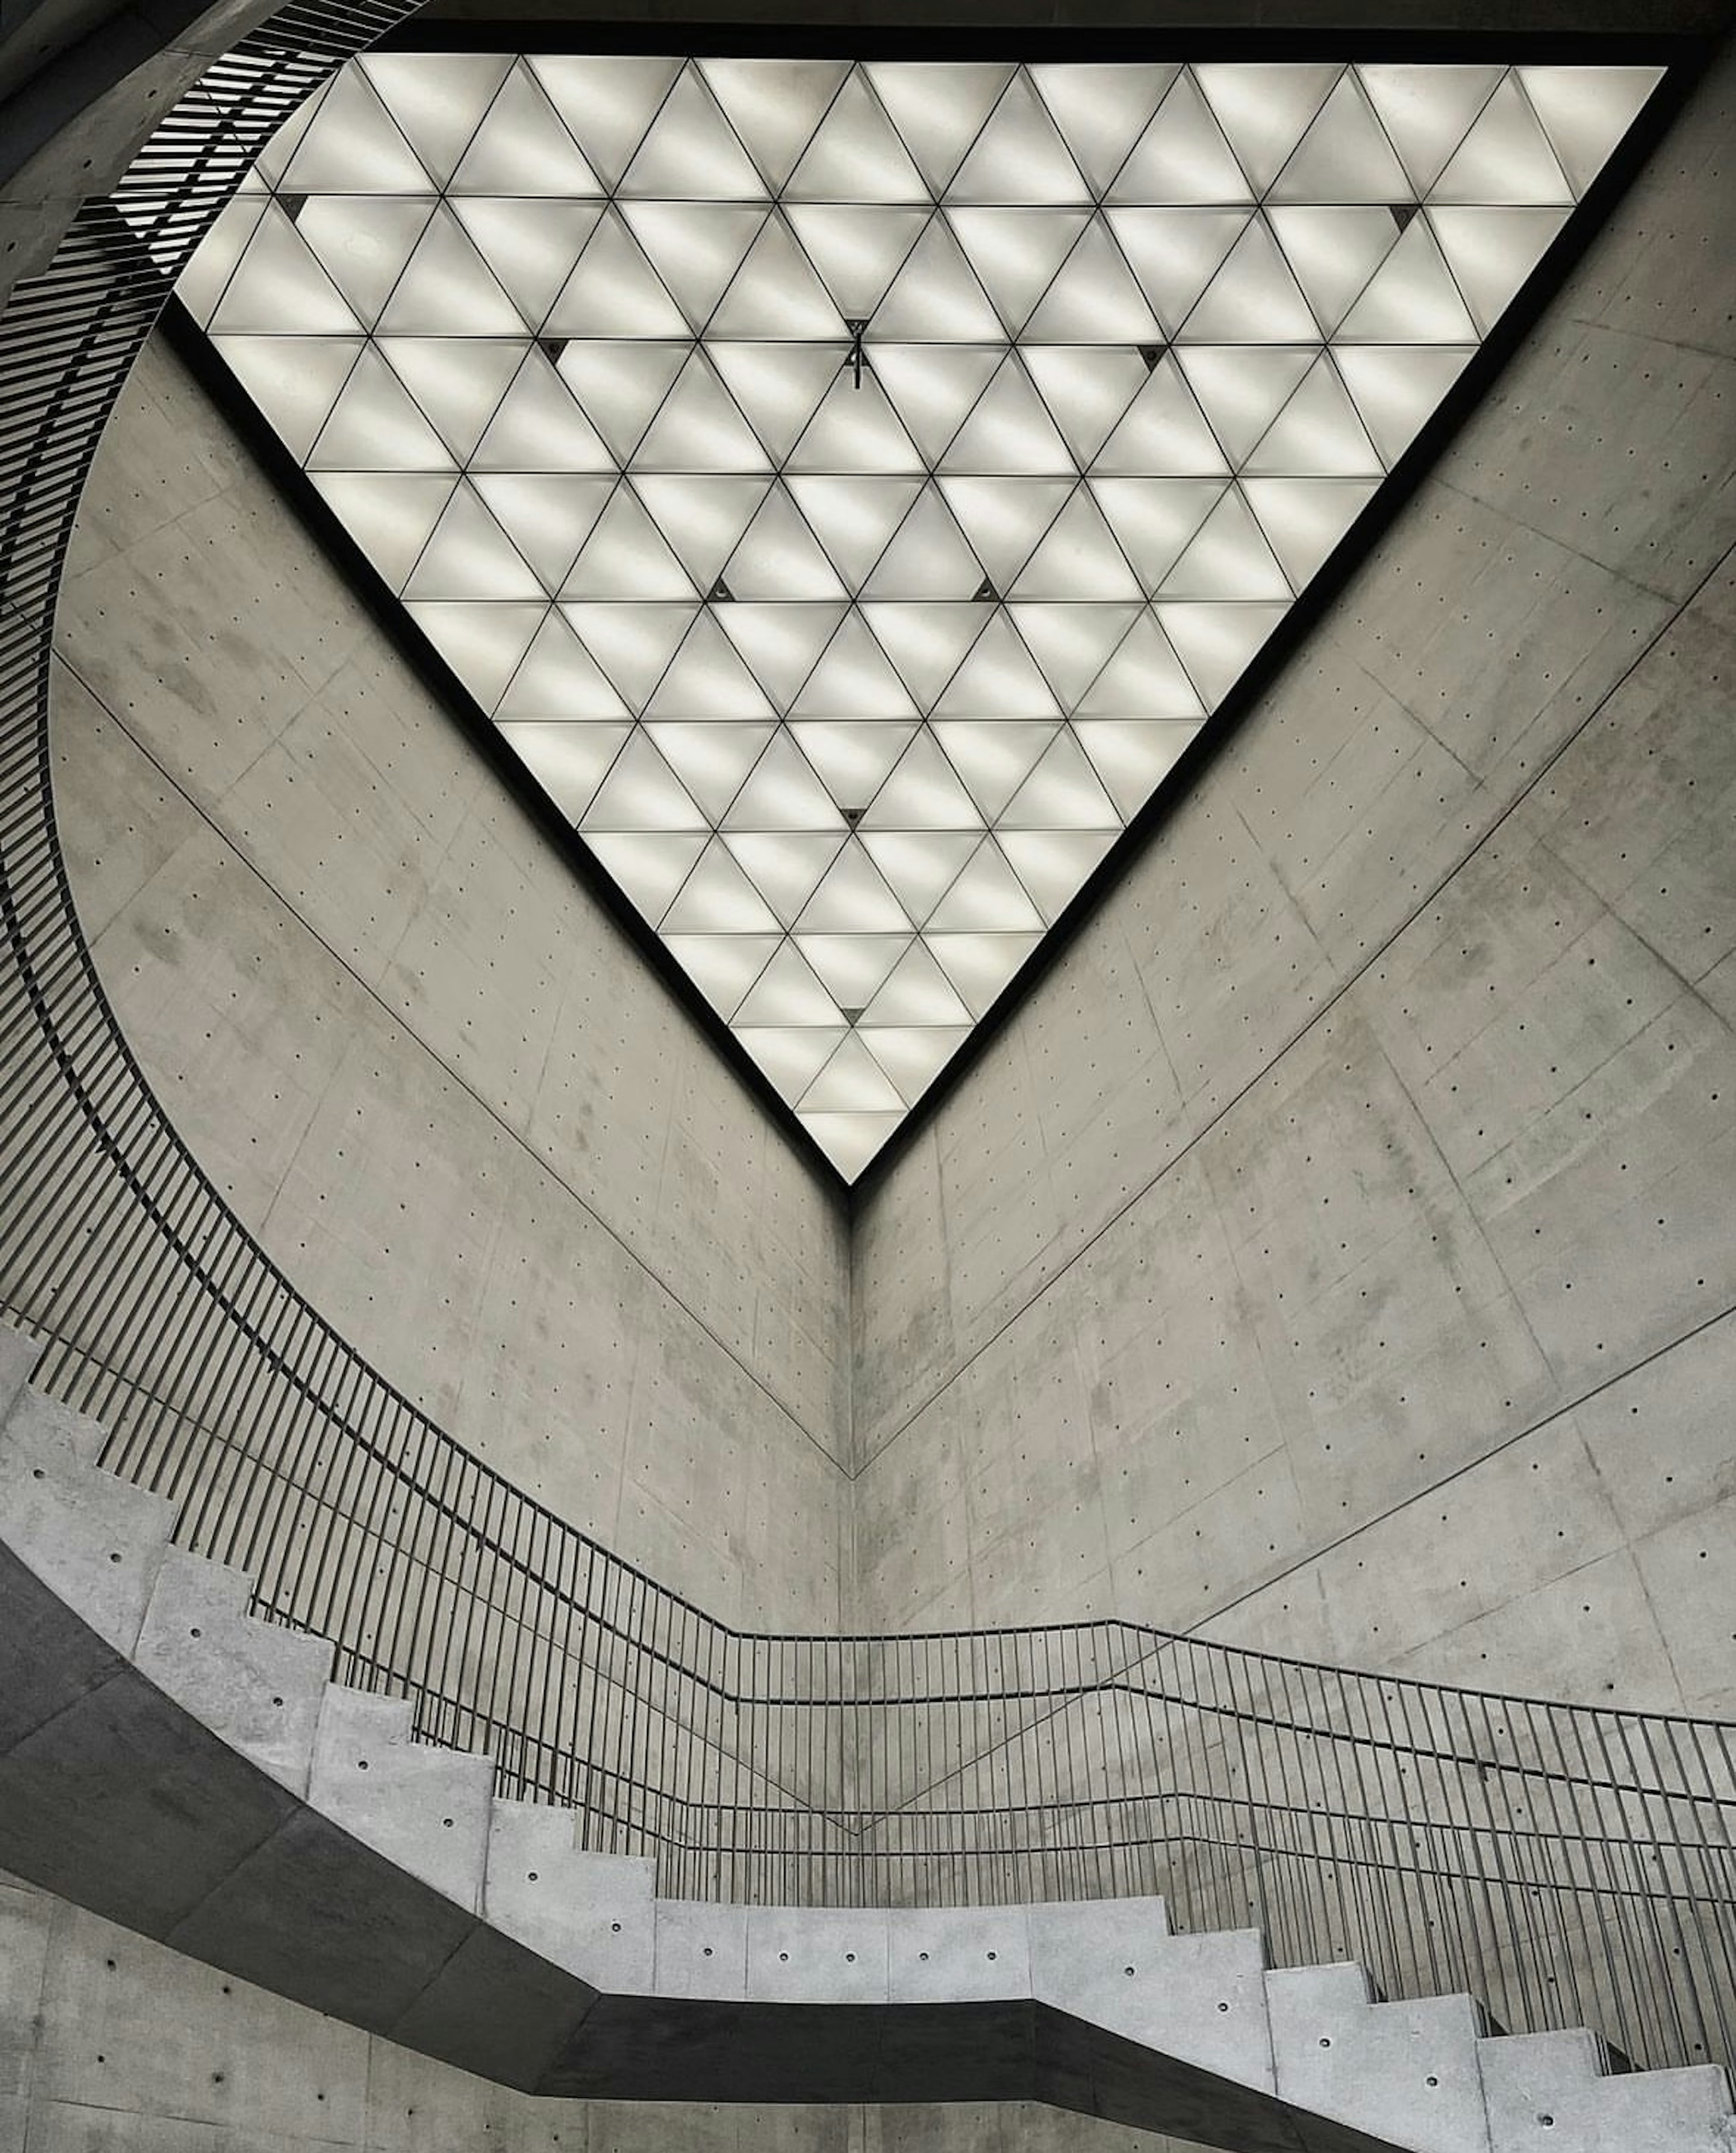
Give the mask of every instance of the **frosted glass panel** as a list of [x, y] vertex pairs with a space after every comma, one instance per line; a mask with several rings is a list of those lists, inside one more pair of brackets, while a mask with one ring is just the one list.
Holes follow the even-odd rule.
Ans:
[[187, 308], [407, 613], [847, 1180], [865, 1168], [1087, 883], [1359, 517], [1545, 254], [1660, 79], [1649, 68], [1345, 62], [935, 63], [401, 52], [354, 63], [272, 144], [181, 280]]

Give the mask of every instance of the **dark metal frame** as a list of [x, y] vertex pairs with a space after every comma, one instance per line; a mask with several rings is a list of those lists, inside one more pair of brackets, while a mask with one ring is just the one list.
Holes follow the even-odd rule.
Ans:
[[1387, 1994], [1473, 1991], [1513, 2031], [1592, 2022], [1645, 2064], [1722, 2061], [1736, 2048], [1736, 1730], [1707, 1720], [1559, 1705], [1347, 1672], [1113, 1621], [882, 1637], [775, 1636], [733, 1630], [617, 1559], [472, 1457], [366, 1365], [271, 1262], [179, 1140], [122, 1037], [80, 930], [53, 822], [47, 719], [52, 610], [79, 493], [109, 411], [174, 276], [267, 136], [389, 13], [371, 0], [300, 0], [232, 53], [168, 119], [111, 201], [84, 210], [47, 273], [21, 286], [0, 324], [0, 1311], [43, 1341], [43, 1386], [107, 1424], [106, 1465], [174, 1501], [176, 1543], [252, 1572], [257, 1612], [333, 1642], [339, 1679], [410, 1699], [423, 1738], [494, 1752], [502, 1790], [573, 1806], [583, 1845], [654, 1855], [666, 1891], [765, 1900], [941, 1904], [1162, 1891], [1179, 1927], [1263, 1926], [1280, 1963], [1361, 1957]]
[[[1709, 41], [1609, 33], [1583, 35], [1238, 32], [1236, 55], [1275, 60], [1341, 57], [1349, 45], [1361, 59], [1655, 64], [1669, 70], [1625, 139], [1446, 397], [1233, 688], [933, 1083], [854, 1183], [845, 1183], [756, 1063], [476, 703], [355, 542], [186, 310], [173, 302], [164, 316], [171, 341], [374, 619], [707, 1040], [851, 1218], [863, 1206], [1140, 862], [1392, 526], [1555, 294], [1676, 114], [1710, 55]], [[379, 42], [385, 50], [714, 51], [725, 54], [1051, 59], [1195, 58], [1215, 33], [935, 28], [452, 19], [415, 15]]]

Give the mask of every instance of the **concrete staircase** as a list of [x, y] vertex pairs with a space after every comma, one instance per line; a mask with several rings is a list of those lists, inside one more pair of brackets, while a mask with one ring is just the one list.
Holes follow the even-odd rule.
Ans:
[[34, 1349], [0, 1329], [0, 1865], [231, 1972], [478, 2074], [545, 2094], [664, 2100], [1041, 2100], [1242, 2153], [1732, 2153], [1736, 2128], [1724, 2074], [1710, 2067], [1608, 2076], [1603, 2044], [1588, 2031], [1492, 2038], [1469, 1996], [1380, 2003], [1357, 1965], [1270, 1970], [1258, 1932], [1172, 1936], [1158, 1899], [951, 1910], [752, 1907], [658, 1898], [651, 1862], [578, 1851], [572, 1813], [496, 1797], [491, 1759], [416, 1743], [407, 1704], [332, 1685], [330, 1647], [250, 1617], [248, 1577], [170, 1547], [171, 1504], [99, 1469], [100, 1428], [29, 1388]]

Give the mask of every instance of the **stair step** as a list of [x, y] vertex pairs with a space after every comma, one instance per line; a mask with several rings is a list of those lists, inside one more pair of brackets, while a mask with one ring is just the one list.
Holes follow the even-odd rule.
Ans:
[[1031, 1993], [1038, 1999], [1179, 2059], [1270, 2091], [1273, 2068], [1264, 1987], [1265, 1942], [1258, 1930], [1170, 1937], [1161, 1900], [1128, 1899], [1050, 1904], [1029, 1909]]
[[1477, 2007], [1468, 1994], [1377, 2003], [1369, 2000], [1371, 1983], [1360, 1966], [1340, 1964], [1275, 1971], [1266, 1977], [1278, 2092], [1299, 2107], [1353, 2125], [1377, 2137], [1389, 2136], [1415, 2153], [1490, 2153], [1490, 2140], [1478, 2065], [1480, 2023]]
[[490, 1922], [578, 1977], [613, 1993], [646, 1993], [654, 1987], [655, 1865], [648, 1859], [597, 1854], [574, 1848], [575, 1813], [538, 1804], [496, 1799], [492, 1804], [483, 1911]]
[[59, 1414], [40, 1412], [33, 1402], [14, 1408], [0, 1433], [0, 1511], [10, 1549], [111, 1647], [131, 1657], [176, 1513], [174, 1504], [81, 1462], [74, 1447], [78, 1431]]
[[1708, 2066], [1603, 2075], [1601, 2043], [1584, 2028], [1567, 2032], [1492, 2038], [1479, 2043], [1479, 2057], [1494, 2153], [1727, 2153], [1736, 2143], [1728, 2084], [1722, 2069]]
[[140, 1670], [220, 1736], [295, 1794], [307, 1792], [320, 1708], [335, 1655], [329, 1643], [252, 1618], [247, 1612], [253, 1583], [245, 1572], [172, 1549], [160, 1567], [135, 1654]]
[[495, 1767], [491, 1758], [415, 1743], [410, 1738], [411, 1707], [405, 1702], [328, 1685], [323, 1692], [312, 1754], [308, 1798], [313, 1805], [356, 1838], [472, 1914], [481, 1910]]

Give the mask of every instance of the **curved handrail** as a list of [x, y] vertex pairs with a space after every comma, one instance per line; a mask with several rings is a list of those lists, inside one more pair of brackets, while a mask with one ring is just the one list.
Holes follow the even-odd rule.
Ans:
[[944, 1902], [1162, 1890], [1188, 1926], [1264, 1925], [1281, 1961], [1359, 1956], [1391, 1993], [1469, 1986], [1511, 2027], [1599, 2023], [1637, 2060], [1691, 2062], [1730, 2054], [1736, 1972], [1736, 1789], [1728, 1729], [1710, 1721], [1546, 1703], [1336, 1669], [1113, 1621], [863, 1638], [737, 1631], [617, 1558], [465, 1451], [345, 1344], [236, 1219], [166, 1119], [120, 1032], [81, 933], [55, 831], [46, 729], [52, 611], [79, 492], [113, 403], [178, 271], [269, 135], [333, 69], [403, 12], [389, 0], [308, 0], [246, 39], [164, 123], [114, 196], [84, 210], [47, 274], [20, 286], [0, 328], [0, 1114], [11, 1163], [0, 1202], [0, 1312], [48, 1341], [40, 1380], [113, 1429], [105, 1463], [176, 1501], [182, 1544], [257, 1575], [258, 1610], [336, 1643], [341, 1679], [410, 1697], [424, 1737], [495, 1752], [506, 1790], [576, 1806], [594, 1847], [655, 1852], [671, 1891], [789, 1901]]

